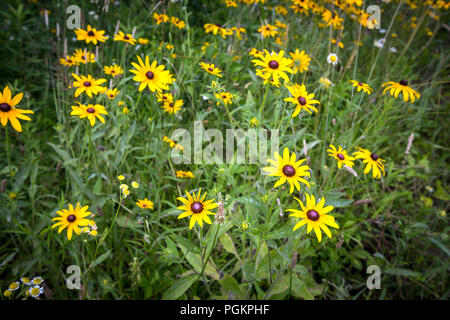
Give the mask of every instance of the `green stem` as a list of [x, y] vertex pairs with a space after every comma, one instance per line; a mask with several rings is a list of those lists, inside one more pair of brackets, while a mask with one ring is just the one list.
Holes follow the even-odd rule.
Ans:
[[6, 146], [5, 144], [6, 149], [7, 157], [8, 166], [11, 177], [12, 175], [11, 165], [10, 154], [10, 146], [9, 135], [7, 127], [5, 125], [4, 129], [5, 127], [6, 142]]
[[261, 123], [264, 117], [263, 115], [264, 107], [266, 101], [268, 90], [270, 83], [269, 81], [266, 86], [266, 88], [262, 104], [260, 108], [259, 113], [261, 121]]

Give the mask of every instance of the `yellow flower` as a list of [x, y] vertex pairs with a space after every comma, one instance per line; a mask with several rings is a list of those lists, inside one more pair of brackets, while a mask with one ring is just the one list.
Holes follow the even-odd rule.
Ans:
[[201, 197], [201, 188], [196, 196], [195, 192], [192, 197], [186, 190], [187, 199], [182, 197], [176, 198], [184, 204], [184, 205], [178, 207], [179, 210], [185, 211], [179, 215], [178, 218], [179, 219], [191, 216], [190, 221], [189, 230], [197, 223], [202, 227], [204, 222], [210, 224], [212, 223], [208, 215], [213, 215], [215, 214], [209, 210], [216, 208], [218, 205], [213, 199], [205, 201], [204, 200], [206, 196], [206, 191]]
[[321, 77], [319, 81], [320, 83], [328, 89], [331, 86], [333, 86], [333, 83], [327, 78]]
[[306, 206], [302, 201], [295, 197], [294, 197], [296, 201], [300, 204], [301, 210], [293, 209], [287, 209], [288, 212], [294, 212], [289, 216], [304, 219], [295, 224], [293, 229], [294, 231], [307, 223], [307, 233], [309, 234], [313, 228], [319, 243], [322, 239], [321, 229], [330, 239], [332, 236], [328, 226], [338, 229], [340, 228], [336, 223], [334, 217], [326, 214], [334, 209], [333, 205], [324, 207], [325, 202], [325, 198], [322, 198], [316, 205], [316, 201], [314, 195], [309, 195], [305, 193], [306, 201]]
[[260, 58], [264, 57], [264, 52], [259, 50], [255, 48], [252, 48], [250, 52], [249, 51], [249, 55], [251, 55], [256, 58]]
[[334, 44], [338, 43], [337, 44], [340, 48], [344, 48], [344, 44], [342, 42], [335, 40], [337, 39], [332, 38], [332, 40], [331, 40], [333, 44]]
[[264, 38], [269, 36], [272, 37], [276, 36], [278, 32], [276, 27], [269, 24], [266, 24], [259, 28], [258, 31], [262, 36]]
[[222, 72], [217, 66], [216, 68], [214, 64], [209, 64], [202, 62], [200, 62], [200, 66], [206, 71], [211, 74], [215, 75], [219, 77], [222, 77], [221, 72]]
[[131, 184], [134, 189], [135, 187], [135, 189], [139, 187], [139, 184], [135, 181], [134, 180]]
[[337, 13], [336, 12], [332, 12], [329, 10], [325, 9], [322, 14], [322, 19], [326, 24], [326, 26], [328, 26], [332, 25], [332, 27], [337, 29], [341, 29], [343, 28], [342, 23], [344, 19], [339, 17]]
[[136, 39], [133, 38], [131, 34], [125, 34], [121, 31], [119, 31], [119, 33], [114, 35], [114, 41], [122, 41], [128, 43], [132, 45], [135, 45], [136, 43]]
[[357, 159], [363, 159], [363, 163], [367, 164], [365, 169], [364, 174], [368, 174], [372, 168], [372, 173], [374, 178], [380, 179], [381, 177], [381, 172], [385, 176], [384, 164], [385, 160], [381, 159], [378, 154], [370, 152], [369, 150], [356, 147], [361, 151], [357, 151], [353, 153], [353, 156]]
[[410, 97], [412, 103], [414, 102], [416, 98], [420, 100], [420, 94], [410, 87], [408, 85], [408, 81], [404, 80], [399, 81], [401, 82], [396, 82], [390, 81], [382, 84], [383, 87], [388, 86], [382, 91], [384, 95], [386, 91], [390, 90], [390, 95], [395, 97], [396, 99], [401, 91], [404, 101], [407, 102]]
[[[223, 92], [221, 93], [216, 93], [215, 96], [218, 100], [222, 101], [227, 107], [228, 105], [228, 104], [232, 105], [232, 101], [233, 95], [231, 93], [227, 92]], [[219, 103], [221, 102], [217, 102], [217, 105], [221, 104]]]
[[92, 42], [93, 44], [97, 45], [97, 41], [105, 42], [106, 38], [107, 39], [104, 35], [105, 31], [103, 30], [97, 30], [89, 25], [88, 25], [86, 30], [81, 29], [76, 29], [75, 32], [77, 36], [77, 40], [85, 40], [87, 44], [88, 43]]
[[119, 175], [117, 178], [118, 180], [122, 181], [126, 178], [122, 175]]
[[12, 191], [9, 195], [10, 199], [14, 200], [15, 199], [17, 198], [17, 194], [13, 192]]
[[176, 173], [176, 177], [181, 178], [194, 178], [194, 176], [192, 172], [190, 171], [177, 170]]
[[362, 90], [368, 94], [370, 95], [372, 93], [373, 89], [367, 84], [360, 82], [359, 82], [355, 80], [349, 80], [353, 85], [353, 87], [357, 87], [357, 91], [360, 92]]
[[105, 121], [102, 115], [102, 114], [106, 115], [108, 114], [104, 106], [98, 104], [92, 105], [94, 104], [83, 105], [79, 103], [78, 102], [79, 106], [71, 106], [72, 110], [71, 115], [77, 116], [81, 119], [87, 118], [89, 121], [91, 126], [95, 126], [96, 119], [100, 120], [103, 124]]
[[105, 66], [103, 70], [106, 75], [113, 75], [111, 76], [115, 77], [120, 74], [123, 74], [123, 70], [120, 66], [116, 65], [111, 65], [113, 66]]
[[129, 113], [129, 109], [125, 106], [122, 110], [123, 114], [128, 114]]
[[158, 66], [156, 60], [150, 65], [148, 56], [145, 57], [145, 64], [142, 60], [138, 55], [137, 57], [139, 64], [133, 62], [131, 63], [136, 70], [131, 70], [129, 71], [137, 75], [132, 79], [141, 83], [139, 87], [139, 91], [143, 90], [148, 86], [149, 90], [153, 92], [158, 91], [167, 90], [169, 89], [168, 85], [173, 83], [174, 79], [172, 75], [169, 70], [164, 70], [166, 66], [162, 65]]
[[208, 33], [212, 32], [214, 35], [219, 34], [225, 39], [226, 37], [233, 34], [233, 32], [231, 29], [223, 28], [221, 25], [208, 23], [204, 25], [205, 32]]
[[273, 167], [267, 167], [263, 168], [263, 170], [270, 173], [269, 176], [276, 176], [281, 178], [274, 184], [274, 189], [283, 184], [287, 181], [290, 185], [290, 193], [294, 192], [294, 185], [299, 192], [300, 190], [300, 186], [299, 181], [305, 184], [309, 187], [311, 186], [308, 181], [301, 177], [310, 177], [309, 166], [305, 165], [301, 166], [307, 159], [296, 161], [296, 155], [294, 152], [290, 157], [288, 148], [285, 148], [283, 152], [283, 157], [280, 156], [278, 152], [275, 152], [274, 155], [275, 160], [269, 159], [265, 160], [273, 165]]
[[277, 83], [280, 77], [284, 79], [286, 83], [289, 82], [289, 78], [285, 72], [293, 73], [293, 70], [289, 67], [293, 64], [291, 60], [283, 57], [284, 51], [282, 50], [278, 53], [273, 52], [269, 54], [268, 50], [264, 50], [265, 55], [258, 58], [262, 60], [255, 59], [251, 61], [257, 66], [262, 67], [262, 69], [257, 69], [256, 72], [260, 77], [264, 79], [266, 84], [271, 78]]
[[60, 58], [60, 64], [61, 64], [65, 66], [74, 66], [79, 65], [79, 61], [70, 56], [66, 56], [66, 58]]
[[313, 94], [308, 94], [308, 93], [304, 84], [300, 85], [296, 84], [293, 86], [285, 86], [293, 96], [285, 99], [285, 100], [293, 103], [297, 106], [292, 115], [292, 117], [297, 116], [302, 109], [305, 110], [311, 114], [310, 109], [317, 113], [319, 111], [311, 104], [320, 104], [319, 101], [313, 99], [315, 95]]
[[177, 114], [181, 109], [182, 104], [183, 106], [183, 99], [182, 101], [181, 99], [174, 102], [172, 101], [169, 102], [169, 101], [164, 102], [163, 106], [161, 107], [165, 110], [164, 111], [170, 114]]
[[13, 291], [17, 290], [18, 288], [19, 290], [20, 283], [17, 281], [10, 283], [8, 287], [8, 290]]
[[78, 203], [75, 209], [72, 204], [68, 204], [68, 209], [64, 209], [60, 211], [57, 211], [59, 217], [53, 218], [52, 221], [56, 221], [58, 222], [52, 225], [52, 229], [59, 226], [58, 233], [61, 233], [67, 227], [67, 234], [68, 240], [71, 240], [73, 232], [80, 236], [81, 232], [80, 226], [88, 226], [90, 220], [85, 218], [93, 213], [86, 211], [90, 208], [88, 206], [80, 207], [80, 203]]
[[23, 114], [34, 114], [34, 111], [30, 110], [25, 110], [16, 108], [15, 106], [20, 103], [23, 97], [23, 93], [18, 94], [12, 98], [12, 93], [8, 86], [6, 86], [3, 91], [3, 95], [0, 91], [0, 119], [2, 126], [6, 126], [9, 120], [14, 129], [18, 132], [22, 132], [22, 128], [20, 123], [18, 119], [29, 121], [32, 119]]
[[81, 63], [85, 64], [88, 63], [93, 63], [96, 61], [95, 58], [95, 54], [94, 54], [90, 52], [86, 50], [88, 49], [81, 50], [83, 49], [76, 49], [74, 55], [73, 53], [73, 58], [78, 64]]
[[141, 208], [144, 209], [154, 209], [154, 203], [146, 198], [142, 200], [137, 200], [139, 201], [135, 203]]
[[5, 290], [3, 293], [4, 296], [6, 297], [10, 297], [11, 296], [13, 292], [9, 290]]
[[295, 74], [298, 72], [303, 73], [303, 72], [308, 70], [308, 67], [310, 63], [311, 58], [306, 54], [304, 50], [303, 49], [300, 53], [298, 49], [296, 49], [293, 53], [291, 52], [290, 54], [292, 58], [293, 64], [293, 73]]
[[351, 167], [355, 164], [352, 162], [356, 159], [355, 158], [348, 155], [346, 151], [340, 146], [339, 145], [337, 150], [335, 146], [330, 144], [330, 149], [327, 149], [327, 151], [331, 157], [335, 158], [338, 162], [338, 168], [341, 169], [343, 164], [349, 166], [347, 167]]
[[245, 231], [249, 229], [249, 224], [245, 221], [244, 220], [241, 224], [241, 227], [243, 231]]
[[110, 100], [112, 100], [116, 98], [116, 96], [121, 92], [116, 89], [118, 88], [115, 88], [113, 89], [108, 90], [105, 94], [107, 95]]
[[259, 120], [258, 122], [257, 117], [256, 119], [255, 117], [251, 119], [250, 122], [250, 126], [255, 127], [257, 127], [259, 124]]
[[74, 81], [73, 86], [77, 88], [75, 92], [75, 97], [78, 97], [81, 93], [86, 92], [86, 94], [90, 97], [92, 97], [92, 94], [104, 93], [107, 89], [106, 87], [99, 86], [103, 83], [106, 82], [106, 79], [97, 79], [99, 80], [94, 79], [91, 75], [86, 76], [80, 75], [82, 76], [79, 76], [74, 73], [72, 73], [72, 75], [75, 79], [77, 81]]
[[148, 43], [149, 41], [149, 39], [145, 38], [138, 38], [138, 40], [139, 44], [144, 45]]

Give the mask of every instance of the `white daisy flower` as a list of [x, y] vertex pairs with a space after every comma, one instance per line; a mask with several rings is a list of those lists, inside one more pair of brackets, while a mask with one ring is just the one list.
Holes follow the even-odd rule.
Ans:
[[14, 291], [18, 289], [20, 285], [21, 284], [17, 281], [13, 282], [8, 286], [8, 288], [10, 291]]
[[38, 276], [34, 277], [32, 280], [32, 284], [37, 285], [41, 284], [44, 281], [42, 277]]
[[43, 292], [43, 288], [39, 286], [33, 286], [35, 287], [31, 287], [28, 291], [30, 295], [34, 298], [36, 298], [40, 296]]
[[338, 62], [338, 56], [334, 53], [330, 53], [327, 58], [327, 62], [333, 65], [333, 66], [337, 64]]
[[32, 285], [32, 281], [27, 277], [23, 277], [19, 280], [22, 280], [20, 281], [26, 285]]

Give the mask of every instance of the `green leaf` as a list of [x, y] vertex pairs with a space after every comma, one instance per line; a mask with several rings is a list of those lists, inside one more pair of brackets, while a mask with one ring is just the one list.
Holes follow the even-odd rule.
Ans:
[[98, 265], [102, 263], [102, 262], [108, 258], [111, 253], [112, 249], [109, 250], [98, 257], [97, 257], [95, 261], [93, 262], [92, 267], [93, 268]]
[[429, 237], [427, 238], [437, 246], [449, 256], [450, 256], [450, 250], [441, 242], [437, 239], [432, 237]]
[[182, 278], [174, 282], [170, 288], [165, 292], [162, 298], [164, 300], [175, 300], [177, 299], [187, 291], [197, 279], [199, 277], [196, 275], [192, 275], [184, 278]]
[[228, 233], [224, 233], [220, 238], [219, 240], [225, 250], [230, 253], [236, 256], [238, 260], [241, 260], [239, 255], [234, 245], [233, 241]]
[[412, 277], [416, 277], [420, 276], [420, 273], [410, 270], [406, 269], [396, 268], [391, 268], [393, 269], [389, 269], [385, 270], [385, 274], [400, 276]]
[[314, 300], [314, 297], [308, 289], [305, 283], [296, 276], [298, 275], [293, 275], [292, 280], [291, 294], [295, 297], [297, 298], [301, 298], [307, 300]]

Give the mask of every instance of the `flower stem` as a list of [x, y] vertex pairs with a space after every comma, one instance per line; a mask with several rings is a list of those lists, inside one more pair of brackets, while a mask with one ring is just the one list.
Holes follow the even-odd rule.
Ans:
[[5, 137], [6, 143], [5, 148], [6, 146], [7, 160], [8, 166], [11, 177], [12, 175], [11, 165], [10, 154], [10, 146], [9, 135], [7, 127], [5, 125], [5, 131], [6, 139]]
[[[202, 269], [200, 273], [199, 278], [203, 276], [203, 273], [206, 266], [210, 257], [214, 247], [215, 247], [217, 236], [220, 228], [220, 224], [218, 224], [214, 238], [213, 243], [211, 249], [208, 254], [206, 259], [204, 259], [202, 265]], [[205, 251], [207, 248], [206, 246]]]
[[266, 101], [268, 90], [270, 83], [269, 81], [266, 86], [266, 88], [262, 104], [259, 111], [261, 121], [263, 120], [264, 116], [263, 117], [264, 106]]

